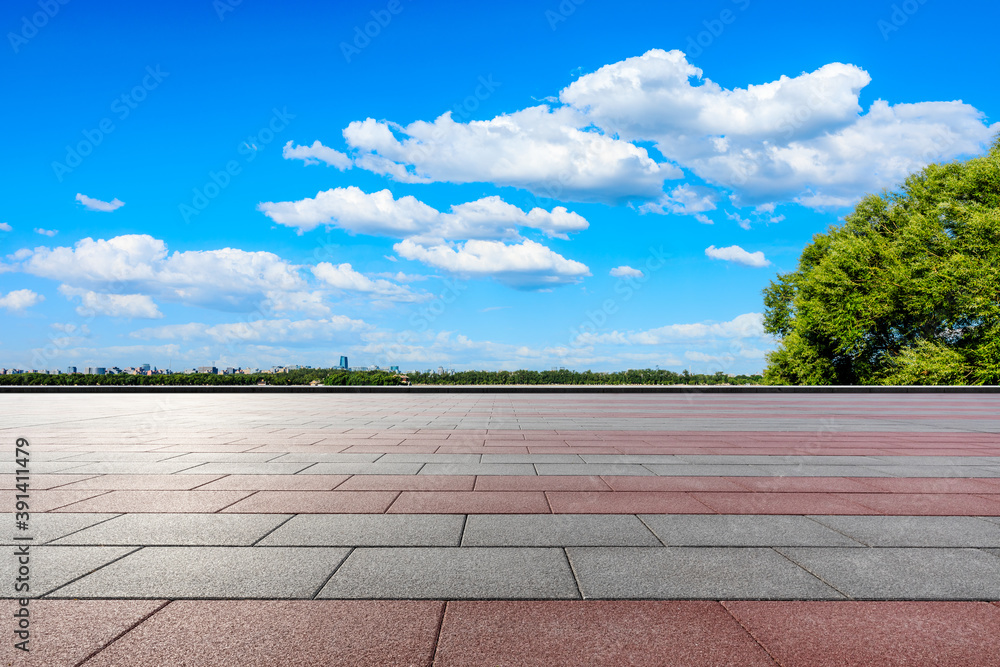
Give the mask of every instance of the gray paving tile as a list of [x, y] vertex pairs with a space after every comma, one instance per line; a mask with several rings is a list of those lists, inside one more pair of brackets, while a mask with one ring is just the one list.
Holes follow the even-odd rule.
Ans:
[[802, 516], [768, 515], [670, 515], [657, 514], [639, 516], [664, 544], [671, 546], [727, 546], [750, 547], [791, 546], [862, 546], [856, 542], [831, 529]]
[[841, 595], [815, 577], [771, 549], [764, 548], [642, 547], [569, 547], [567, 551], [585, 598], [616, 599], [842, 599]]
[[[91, 464], [81, 461], [52, 461], [48, 462], [42, 461], [36, 462], [32, 461], [30, 468], [31, 474], [50, 474], [68, 472]], [[4, 463], [0, 463], [0, 474], [12, 474], [19, 468], [13, 461]]]
[[283, 456], [280, 452], [194, 452], [185, 454], [169, 460], [176, 462], [192, 462], [197, 463], [218, 462], [241, 463], [257, 463], [270, 461]]
[[159, 514], [127, 514], [58, 540], [56, 544], [171, 546], [250, 546], [291, 516], [266, 514], [227, 514], [163, 513]]
[[956, 548], [833, 548], [790, 547], [775, 549], [850, 597], [857, 599], [946, 600], [1000, 600], [1000, 560], [980, 550]]
[[1000, 517], [995, 517], [997, 516], [992, 517], [988, 516], [985, 516], [981, 517], [976, 517], [983, 520], [994, 523], [1000, 523]]
[[462, 541], [463, 546], [563, 547], [568, 546], [662, 546], [653, 534], [633, 515], [550, 515], [535, 514], [531, 515], [469, 515]]
[[465, 464], [461, 463], [447, 464], [433, 464], [429, 463], [423, 465], [419, 474], [424, 475], [511, 475], [515, 476], [528, 475], [536, 475], [534, 464]]
[[686, 463], [678, 457], [673, 455], [618, 455], [596, 454], [580, 454], [581, 458], [587, 463], [616, 464], [682, 464]]
[[1000, 466], [1000, 457], [976, 456], [921, 456], [877, 456], [872, 458], [878, 459], [880, 465], [899, 464], [907, 465], [962, 466]]
[[814, 519], [866, 545], [878, 547], [1000, 547], [1000, 526], [974, 517], [949, 516], [815, 516]]
[[318, 514], [314, 515], [298, 515], [262, 540], [258, 546], [459, 546], [463, 529], [464, 515], [376, 514]]
[[575, 454], [482, 454], [482, 463], [564, 463], [562, 464], [584, 463], [582, 456]]
[[146, 547], [107, 567], [83, 578], [56, 592], [54, 597], [95, 598], [229, 598], [235, 599], [310, 598], [349, 552], [348, 548], [279, 547]]
[[4, 556], [0, 561], [0, 597], [10, 598], [23, 597], [26, 592], [32, 597], [41, 596], [74, 579], [89, 573], [133, 550], [129, 547], [77, 547], [31, 546], [29, 557], [29, 591], [16, 591], [15, 587], [19, 566], [18, 557], [15, 553], [16, 547], [4, 548]]
[[84, 463], [82, 466], [71, 468], [75, 474], [173, 474], [197, 465], [197, 462], [191, 461], [185, 463], [172, 461], [154, 462], [130, 462], [126, 461], [120, 462], [111, 461], [103, 462]]
[[769, 476], [760, 466], [748, 465], [711, 465], [693, 464], [669, 465], [647, 464], [645, 467], [657, 475], [662, 476]]
[[[480, 462], [481, 454], [446, 454], [424, 453], [386, 453], [376, 460], [380, 463], [434, 463], [441, 464], [464, 463], [476, 464]], [[447, 441], [441, 440], [442, 444]]]
[[[4, 530], [0, 535], [0, 545], [6, 546], [20, 543], [12, 539], [13, 534], [21, 534], [33, 536], [32, 546], [47, 543], [74, 532], [112, 518], [119, 515], [112, 513], [64, 513], [40, 512], [31, 514], [29, 522], [30, 530], [25, 532]], [[15, 514], [0, 514], [0, 526], [14, 526]]]
[[310, 466], [298, 473], [304, 475], [361, 474], [400, 475], [416, 475], [425, 464], [419, 463], [379, 463], [321, 462]]
[[897, 465], [888, 466], [871, 466], [872, 470], [883, 472], [894, 477], [932, 477], [953, 478], [1000, 477], [1000, 470], [984, 466]]
[[185, 470], [183, 474], [226, 475], [263, 475], [267, 474], [284, 475], [295, 474], [314, 464], [302, 462], [279, 463], [257, 462], [206, 462]]
[[306, 462], [312, 463], [319, 462], [342, 463], [371, 463], [383, 455], [380, 453], [347, 453], [309, 452], [290, 452], [282, 455], [278, 458], [271, 460], [274, 462]]
[[587, 476], [599, 476], [603, 475], [614, 476], [654, 476], [653, 472], [641, 465], [635, 464], [611, 464], [591, 463], [581, 464], [541, 463], [535, 465], [538, 475]]
[[844, 466], [838, 465], [816, 465], [795, 464], [791, 465], [756, 465], [755, 467], [768, 476], [789, 477], [890, 477], [889, 473], [870, 467], [848, 465]]
[[579, 594], [563, 550], [542, 548], [462, 548], [361, 548], [354, 550], [317, 597], [322, 598], [383, 599], [390, 598], [454, 599], [576, 599]]

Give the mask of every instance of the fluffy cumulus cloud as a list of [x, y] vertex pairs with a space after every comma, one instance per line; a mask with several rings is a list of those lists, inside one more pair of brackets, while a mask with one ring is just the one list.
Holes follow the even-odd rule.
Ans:
[[688, 324], [673, 324], [647, 330], [622, 332], [616, 331], [598, 333], [584, 331], [575, 337], [574, 344], [579, 345], [609, 344], [618, 345], [656, 345], [712, 339], [739, 339], [764, 337], [763, 316], [759, 313], [745, 313], [725, 322], [708, 322]]
[[117, 317], [155, 319], [164, 317], [150, 296], [142, 294], [118, 294], [100, 293], [90, 290], [61, 285], [58, 291], [70, 300], [79, 300], [80, 305], [75, 309], [80, 316], [103, 315]]
[[644, 275], [642, 271], [626, 265], [612, 268], [609, 273], [612, 277], [625, 278], [640, 278]]
[[129, 334], [132, 338], [190, 341], [207, 341], [220, 344], [261, 343], [302, 344], [356, 340], [359, 333], [370, 330], [371, 326], [360, 320], [338, 315], [323, 319], [292, 320], [288, 319], [266, 319], [211, 325], [200, 323], [179, 324], [140, 329]]
[[20, 313], [44, 300], [44, 296], [29, 289], [21, 289], [12, 291], [4, 295], [0, 295], [0, 308], [15, 313]]
[[388, 189], [368, 194], [354, 185], [320, 192], [313, 198], [284, 202], [266, 202], [259, 204], [258, 209], [277, 223], [294, 228], [301, 234], [322, 224], [339, 228], [352, 233], [428, 240], [519, 239], [518, 227], [534, 228], [551, 237], [568, 238], [567, 233], [585, 230], [589, 223], [581, 216], [562, 207], [556, 207], [550, 211], [537, 207], [526, 212], [495, 195], [452, 206], [450, 212], [441, 212], [410, 195], [395, 199]]
[[721, 248], [717, 248], [713, 245], [706, 248], [705, 253], [709, 258], [731, 262], [749, 267], [762, 268], [770, 265], [763, 252], [759, 251], [751, 253], [737, 245]]
[[353, 269], [351, 263], [344, 263], [336, 265], [323, 261], [312, 268], [312, 273], [324, 284], [339, 290], [360, 293], [392, 301], [411, 302], [425, 301], [433, 296], [423, 292], [415, 292], [407, 286], [395, 284], [389, 280], [382, 278], [373, 279]]
[[849, 205], [866, 192], [894, 185], [914, 170], [932, 161], [980, 152], [1000, 127], [986, 125], [982, 112], [958, 101], [891, 105], [879, 99], [865, 112], [859, 104], [859, 93], [872, 79], [861, 67], [833, 62], [815, 71], [743, 88], [726, 89], [707, 78], [679, 52], [655, 49], [584, 75], [561, 92], [559, 100], [586, 115], [595, 125], [626, 140], [652, 141], [664, 156], [710, 182], [731, 189], [740, 200], [754, 205], [771, 201], [795, 201], [812, 207]]
[[0, 231], [8, 232], [12, 231], [12, 227], [9, 223], [5, 222], [1, 222], [3, 223], [0, 223]]
[[104, 201], [90, 197], [81, 193], [77, 193], [76, 197], [76, 201], [82, 204], [88, 210], [103, 212], [112, 212], [123, 206], [125, 203], [116, 198], [109, 202]]
[[674, 165], [656, 162], [645, 149], [591, 128], [589, 119], [569, 107], [551, 108], [541, 105], [483, 121], [455, 122], [449, 112], [430, 122], [418, 121], [406, 126], [370, 119], [352, 122], [343, 132], [348, 145], [357, 152], [355, 165], [402, 182], [423, 183], [444, 181], [453, 183], [488, 182], [498, 185], [523, 188], [539, 196], [572, 201], [598, 201], [618, 203], [631, 199], [651, 199], [660, 194], [664, 180], [683, 175]]
[[298, 268], [272, 253], [261, 251], [251, 252], [230, 248], [206, 251], [176, 251], [171, 254], [163, 241], [147, 235], [125, 235], [107, 239], [84, 238], [72, 247], [41, 247], [17, 252], [17, 268], [26, 273], [59, 281], [69, 286], [106, 294], [130, 295], [143, 294], [185, 304], [214, 307], [226, 310], [245, 310], [257, 307], [271, 294], [297, 292], [305, 289], [306, 284]]
[[393, 246], [399, 256], [424, 263], [455, 274], [473, 277], [492, 277], [500, 282], [516, 288], [535, 289], [575, 282], [590, 274], [588, 267], [580, 262], [567, 259], [545, 246], [527, 239], [517, 244], [507, 244], [501, 241], [471, 240], [464, 243], [424, 246], [408, 238]]
[[351, 159], [345, 154], [334, 149], [325, 146], [317, 139], [311, 146], [295, 146], [293, 141], [289, 141], [283, 146], [282, 155], [284, 159], [296, 159], [303, 160], [306, 165], [314, 165], [322, 162], [328, 166], [333, 166], [341, 170], [349, 169], [352, 165]]

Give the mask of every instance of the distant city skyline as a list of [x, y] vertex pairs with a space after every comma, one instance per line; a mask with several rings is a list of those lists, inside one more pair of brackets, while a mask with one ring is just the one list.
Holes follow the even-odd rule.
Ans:
[[0, 153], [7, 193], [0, 208], [0, 366], [25, 368], [108, 367], [143, 359], [159, 367], [310, 365], [335, 368], [342, 354], [359, 364], [408, 368], [625, 370], [656, 367], [700, 373], [757, 373], [775, 342], [763, 332], [761, 292], [778, 273], [792, 271], [811, 236], [838, 222], [865, 193], [893, 187], [923, 164], [980, 154], [1000, 128], [994, 5], [978, 3], [806, 3], [723, 0], [715, 4], [587, 0], [458, 5], [394, 0], [370, 4], [217, 2], [139, 3], [109, 0], [98, 11], [70, 2], [43, 16], [37, 0], [13, 0], [0, 9], [2, 82], [31, 104], [4, 108], [7, 148]]

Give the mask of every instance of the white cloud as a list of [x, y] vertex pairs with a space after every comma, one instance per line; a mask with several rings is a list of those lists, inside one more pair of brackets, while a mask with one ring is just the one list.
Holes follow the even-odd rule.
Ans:
[[648, 202], [640, 206], [639, 210], [644, 213], [654, 213], [663, 214], [672, 213], [680, 215], [692, 215], [700, 222], [704, 224], [713, 224], [708, 217], [702, 214], [706, 211], [715, 210], [719, 194], [708, 188], [684, 184], [675, 188], [669, 193], [664, 195], [654, 202]]
[[624, 277], [636, 278], [640, 278], [644, 275], [642, 271], [626, 265], [613, 268], [609, 272], [612, 277], [626, 278]]
[[59, 292], [69, 299], [79, 298], [81, 304], [76, 309], [77, 314], [84, 316], [89, 316], [93, 314], [117, 317], [155, 319], [164, 317], [157, 306], [148, 295], [140, 294], [116, 294], [100, 293], [89, 290], [72, 287], [64, 284], [59, 286]]
[[321, 161], [328, 166], [333, 166], [341, 170], [349, 169], [352, 165], [351, 159], [347, 155], [336, 150], [325, 146], [318, 139], [310, 146], [294, 146], [292, 141], [288, 141], [283, 148], [282, 155], [284, 159], [301, 159], [307, 165], [317, 164]]
[[44, 296], [29, 289], [22, 289], [12, 291], [0, 297], [0, 307], [14, 313], [20, 313], [44, 300]]
[[707, 322], [688, 324], [674, 324], [652, 329], [639, 331], [597, 333], [583, 332], [574, 339], [575, 344], [582, 345], [607, 344], [624, 345], [658, 345], [696, 340], [753, 338], [764, 336], [763, 317], [761, 313], [744, 313], [727, 322]]
[[425, 293], [417, 293], [405, 286], [395, 284], [385, 279], [372, 279], [354, 270], [349, 262], [336, 265], [327, 262], [323, 262], [312, 268], [313, 275], [326, 284], [337, 289], [368, 294], [393, 301], [410, 302], [425, 301], [433, 295]]
[[81, 193], [77, 193], [76, 200], [89, 210], [104, 212], [111, 212], [123, 206], [125, 203], [116, 198], [109, 202], [104, 201], [92, 198]]
[[141, 294], [186, 304], [208, 306], [228, 310], [249, 310], [259, 306], [271, 293], [303, 291], [306, 286], [297, 266], [290, 264], [275, 254], [263, 251], [250, 252], [232, 248], [204, 251], [179, 251], [169, 255], [165, 242], [147, 235], [124, 235], [105, 240], [85, 238], [71, 247], [39, 247], [18, 253], [19, 269], [27, 273], [59, 281], [72, 286], [104, 293]]
[[681, 177], [681, 172], [673, 165], [656, 163], [643, 148], [590, 129], [590, 120], [568, 107], [553, 109], [540, 105], [484, 121], [456, 123], [447, 112], [432, 122], [418, 121], [406, 126], [372, 119], [352, 122], [343, 132], [347, 143], [359, 152], [355, 165], [402, 182], [423, 183], [441, 181], [456, 183], [483, 182], [522, 188], [540, 196], [572, 201], [622, 202], [631, 199], [650, 199], [659, 196], [665, 179]]
[[865, 114], [859, 104], [859, 92], [871, 81], [869, 74], [857, 66], [831, 62], [815, 71], [743, 88], [725, 89], [708, 79], [678, 51], [652, 50], [643, 55], [606, 66], [575, 81], [560, 93], [560, 100], [580, 111], [606, 132], [619, 134], [623, 139], [653, 141], [664, 156], [710, 182], [733, 190], [738, 199], [751, 203], [794, 201], [811, 207], [843, 206], [854, 202], [865, 193], [892, 186], [927, 163], [980, 152], [1000, 128], [1000, 124], [987, 125], [981, 112], [959, 101], [892, 105], [877, 99]]
[[134, 339], [205, 340], [221, 344], [244, 343], [271, 343], [296, 344], [354, 340], [358, 333], [369, 330], [371, 326], [361, 320], [352, 319], [340, 314], [324, 319], [312, 319], [300, 320], [278, 319], [259, 320], [211, 325], [200, 323], [177, 324], [137, 330], [130, 334]]
[[512, 245], [497, 241], [472, 240], [457, 244], [444, 244], [427, 247], [408, 239], [394, 245], [394, 249], [400, 256], [457, 274], [478, 277], [492, 277], [506, 285], [530, 289], [575, 282], [590, 274], [589, 269], [582, 263], [565, 258], [544, 245], [528, 240]]
[[3, 222], [4, 223], [0, 223], [0, 231], [3, 231], [8, 232], [12, 231], [12, 227], [9, 223]]
[[53, 237], [58, 234], [58, 230], [49, 230], [42, 228], [34, 228], [34, 232], [38, 234], [50, 237]]
[[765, 257], [763, 252], [759, 251], [751, 253], [736, 245], [723, 248], [717, 248], [713, 245], [706, 248], [705, 253], [709, 258], [727, 261], [746, 266], [758, 268], [769, 266], [770, 262]]
[[549, 211], [536, 207], [527, 212], [504, 201], [498, 196], [490, 196], [474, 201], [452, 206], [449, 213], [441, 212], [411, 196], [403, 196], [396, 200], [388, 189], [369, 194], [354, 186], [321, 191], [314, 198], [285, 202], [263, 202], [257, 208], [277, 223], [296, 228], [299, 234], [323, 224], [337, 227], [352, 233], [417, 239], [426, 242], [473, 239], [519, 239], [518, 227], [528, 227], [541, 230], [549, 237], [568, 238], [567, 233], [585, 230], [589, 223], [581, 216], [562, 207], [556, 207]]

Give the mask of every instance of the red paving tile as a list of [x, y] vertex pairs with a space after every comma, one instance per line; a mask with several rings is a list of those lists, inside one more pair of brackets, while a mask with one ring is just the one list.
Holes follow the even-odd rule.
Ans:
[[[0, 645], [0, 664], [30, 667], [70, 667], [76, 665], [164, 605], [167, 601], [159, 600], [33, 600], [29, 604], [30, 636], [27, 653], [15, 648], [12, 630], [5, 632], [4, 640]], [[5, 611], [15, 609], [11, 604], [4, 604]]]
[[465, 665], [671, 665], [774, 665], [773, 661], [719, 603], [695, 601], [671, 602], [635, 601], [573, 601], [497, 602], [449, 602], [444, 617], [434, 666]]
[[972, 478], [856, 478], [856, 481], [865, 486], [866, 490], [884, 493], [1000, 493], [1000, 479]]
[[476, 480], [475, 476], [455, 475], [355, 475], [336, 488], [340, 490], [389, 490], [393, 491], [416, 490], [472, 491]]
[[694, 497], [720, 514], [771, 514], [794, 515], [826, 514], [833, 515], [868, 515], [882, 513], [853, 501], [854, 496], [863, 494], [801, 493], [790, 493], [692, 493]]
[[983, 602], [824, 602], [794, 601], [790, 602], [723, 602], [726, 607], [782, 667], [901, 666], [905, 665], [982, 666], [1000, 664], [1000, 609]]
[[513, 476], [486, 475], [477, 477], [475, 491], [556, 491], [560, 490], [577, 491], [609, 491], [613, 490], [599, 476]]
[[863, 478], [823, 477], [735, 477], [729, 479], [740, 488], [756, 492], [800, 492], [813, 493], [826, 492], [830, 493], [843, 492], [863, 492], [872, 490], [870, 486], [866, 486]]
[[638, 513], [661, 514], [710, 514], [715, 513], [711, 507], [699, 502], [689, 494], [677, 492], [629, 492], [625, 491], [609, 493], [581, 492], [556, 492], [546, 492], [553, 514], [633, 514]]
[[110, 474], [91, 477], [88, 479], [70, 484], [61, 488], [70, 489], [125, 490], [190, 490], [222, 477], [222, 475], [189, 475], [179, 474], [163, 475], [159, 474], [139, 475]]
[[118, 667], [124, 665], [183, 665], [187, 667], [300, 665], [307, 666], [347, 665], [430, 665], [444, 604], [438, 601], [339, 601], [175, 601], [87, 662], [87, 667]]
[[660, 477], [636, 476], [606, 476], [602, 478], [614, 491], [732, 491], [741, 492], [746, 490], [731, 479], [727, 478], [703, 476], [684, 477], [680, 476]]
[[90, 493], [103, 493], [98, 496], [62, 507], [55, 511], [64, 512], [125, 513], [210, 513], [215, 512], [249, 495], [247, 491], [204, 491], [200, 490], [184, 491], [125, 490], [107, 493], [96, 491]]
[[501, 492], [481, 491], [463, 492], [441, 491], [403, 491], [389, 509], [387, 513], [492, 514], [521, 513], [528, 514], [551, 512], [543, 492]]
[[398, 495], [398, 491], [260, 491], [224, 509], [222, 513], [277, 513], [281, 514], [350, 513], [364, 514], [384, 513]]
[[276, 491], [285, 490], [331, 490], [337, 487], [350, 477], [349, 475], [229, 475], [198, 488], [202, 490], [245, 490], [249, 491], [272, 490]]
[[852, 500], [871, 508], [879, 514], [889, 515], [940, 516], [1000, 516], [1000, 495], [982, 496], [967, 494], [953, 494], [933, 493], [921, 494], [884, 493], [880, 494], [851, 494]]

